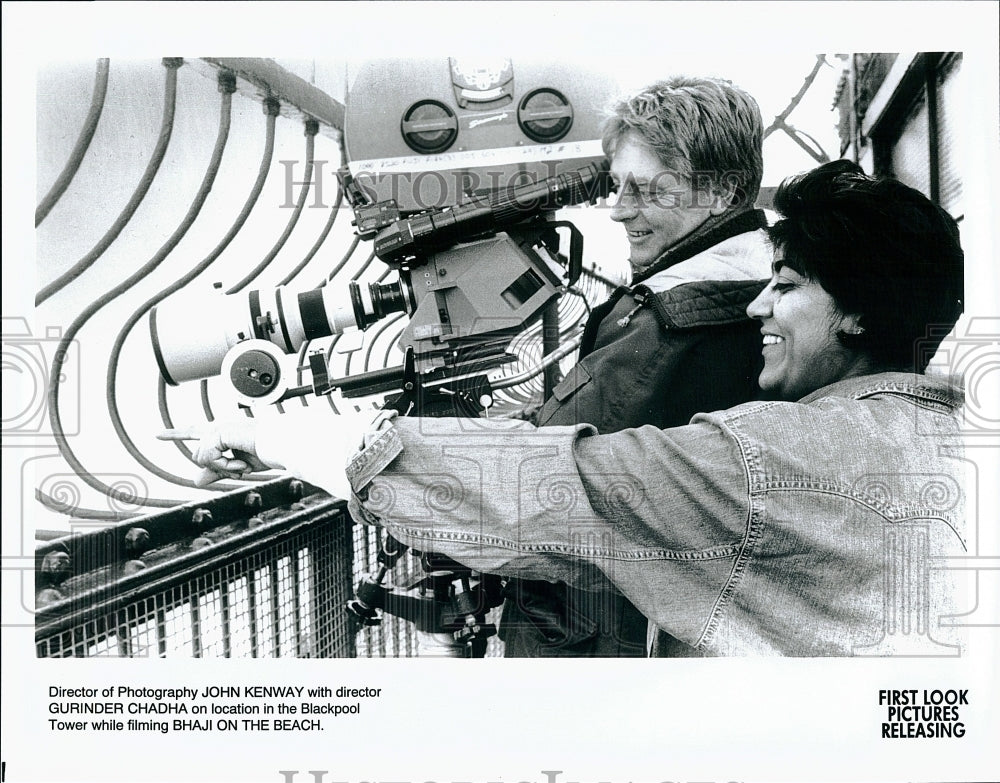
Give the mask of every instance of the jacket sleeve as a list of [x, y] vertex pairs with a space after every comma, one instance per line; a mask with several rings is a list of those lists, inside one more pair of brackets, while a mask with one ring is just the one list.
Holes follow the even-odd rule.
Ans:
[[351, 505], [363, 520], [380, 524], [402, 542], [417, 549], [439, 551], [479, 571], [586, 586], [595, 568], [604, 573], [640, 610], [667, 631], [690, 643], [696, 643], [731, 572], [744, 537], [748, 512], [747, 480], [737, 444], [719, 427], [708, 422], [661, 432], [651, 426], [599, 437], [586, 427], [534, 427], [526, 422], [405, 418], [393, 425], [402, 442], [403, 451], [368, 486], [358, 488]]

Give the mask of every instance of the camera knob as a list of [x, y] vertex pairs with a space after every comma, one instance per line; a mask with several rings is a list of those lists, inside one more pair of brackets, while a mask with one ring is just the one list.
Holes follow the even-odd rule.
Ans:
[[275, 331], [275, 325], [270, 313], [269, 312], [262, 315], [258, 315], [255, 319], [255, 323], [257, 327], [256, 333], [262, 336], [266, 333], [273, 334]]
[[259, 398], [271, 392], [280, 377], [280, 368], [275, 358], [261, 350], [250, 350], [243, 353], [230, 369], [230, 378], [237, 391], [251, 398]]

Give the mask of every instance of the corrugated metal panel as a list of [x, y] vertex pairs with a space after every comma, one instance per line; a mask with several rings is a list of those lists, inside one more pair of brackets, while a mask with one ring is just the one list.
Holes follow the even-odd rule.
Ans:
[[960, 156], [959, 136], [963, 122], [964, 108], [962, 104], [961, 87], [961, 57], [959, 54], [947, 67], [938, 74], [939, 181], [940, 205], [957, 219], [964, 214], [962, 163]]
[[898, 140], [891, 150], [891, 162], [893, 175], [906, 184], [930, 196], [930, 169], [928, 135], [928, 109], [926, 100], [921, 95], [903, 125]]

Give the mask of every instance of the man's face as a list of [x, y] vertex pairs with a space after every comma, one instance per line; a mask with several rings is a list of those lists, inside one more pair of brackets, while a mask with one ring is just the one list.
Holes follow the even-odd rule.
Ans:
[[634, 274], [643, 271], [667, 250], [703, 223], [712, 214], [726, 209], [712, 193], [694, 188], [688, 178], [667, 168], [652, 150], [636, 134], [628, 133], [619, 141], [611, 162], [610, 174], [619, 188], [617, 198], [610, 217], [625, 227], [631, 251], [629, 260]]

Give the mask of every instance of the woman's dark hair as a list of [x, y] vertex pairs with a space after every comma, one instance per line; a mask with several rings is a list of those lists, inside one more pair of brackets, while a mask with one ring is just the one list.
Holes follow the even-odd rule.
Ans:
[[858, 315], [862, 334], [838, 333], [838, 339], [846, 347], [866, 353], [883, 368], [922, 372], [945, 335], [954, 325], [962, 311], [964, 257], [955, 220], [918, 191], [893, 179], [869, 177], [853, 162], [838, 159], [782, 183], [774, 197], [774, 206], [783, 218], [768, 230], [773, 246], [782, 253], [782, 264], [817, 282], [832, 296], [842, 313]]

